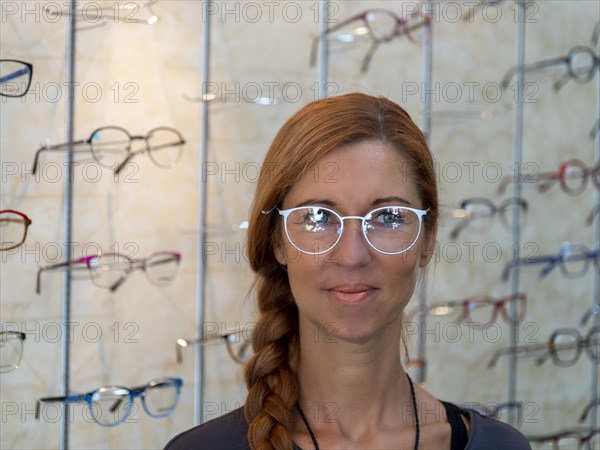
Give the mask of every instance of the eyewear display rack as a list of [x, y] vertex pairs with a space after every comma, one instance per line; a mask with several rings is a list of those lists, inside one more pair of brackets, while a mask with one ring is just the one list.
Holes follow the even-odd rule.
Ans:
[[[75, 112], [75, 98], [74, 94], [75, 78], [76, 26], [75, 13], [76, 1], [70, 0], [68, 4], [71, 20], [67, 21], [67, 80], [69, 85], [66, 114], [66, 140], [69, 144], [66, 157], [66, 166], [68, 170], [64, 188], [64, 237], [66, 246], [65, 261], [71, 260], [71, 242], [73, 234], [73, 151]], [[196, 329], [200, 334], [204, 317], [205, 300], [204, 296], [205, 278], [204, 249], [207, 193], [205, 183], [200, 183], [200, 192], [198, 201], [200, 230], [197, 265]], [[518, 101], [515, 108], [513, 156], [518, 178], [522, 159], [523, 103], [524, 71], [516, 71]], [[202, 423], [203, 373], [203, 346], [196, 346], [194, 422]], [[70, 339], [67, 326], [61, 349], [61, 395], [69, 394], [70, 368]], [[525, 18], [526, 0], [518, 0], [519, 18], [517, 30], [516, 59], [517, 67], [524, 66], [525, 38]], [[202, 62], [202, 94], [210, 76], [210, 21], [206, 20], [203, 25]], [[203, 100], [201, 107], [201, 154], [198, 171], [201, 176], [208, 146], [209, 104]], [[71, 315], [71, 271], [68, 264], [63, 277], [62, 319], [69, 323]], [[327, 76], [328, 53], [326, 39], [321, 38], [319, 46], [321, 50], [317, 68], [321, 88], [320, 97], [325, 95]], [[424, 50], [424, 82], [427, 87], [432, 84], [433, 50], [433, 28], [430, 23], [430, 39]], [[593, 278], [592, 301], [592, 325], [598, 326], [600, 322], [600, 277], [597, 273]], [[514, 401], [516, 396], [517, 368], [517, 355], [512, 352], [508, 371], [508, 401]], [[63, 404], [60, 440], [60, 449], [69, 449], [69, 409]], [[591, 384], [590, 395], [595, 399], [598, 395], [598, 366], [592, 363], [590, 371]], [[430, 139], [431, 105], [429, 101], [423, 105], [423, 130]], [[515, 242], [520, 242], [519, 209], [515, 207], [513, 220], [516, 225], [513, 236]], [[519, 286], [518, 268], [512, 271], [511, 289], [516, 294]], [[424, 337], [422, 333], [418, 345], [419, 358], [423, 362], [425, 357]], [[594, 234], [595, 246], [600, 245], [600, 220], [596, 220]], [[595, 137], [596, 160], [600, 162], [600, 132]], [[425, 366], [420, 366], [417, 382], [425, 381]], [[320, 31], [327, 30], [326, 14], [321, 14]], [[589, 420], [592, 427], [597, 423], [597, 413], [593, 408]], [[515, 197], [520, 198], [520, 183], [514, 183], [513, 192]], [[517, 339], [516, 331], [512, 328], [510, 345], [515, 347]], [[600, 77], [598, 77], [597, 89], [598, 97], [598, 116], [600, 116]], [[320, 0], [321, 11], [327, 11], [329, 0]], [[418, 320], [424, 334], [425, 315], [421, 313]], [[426, 301], [424, 288], [419, 301], [423, 307]], [[211, 6], [212, 0], [202, 2], [206, 12]], [[596, 190], [595, 203], [600, 205], [600, 191]], [[515, 245], [513, 257], [518, 258], [518, 245]], [[514, 417], [509, 415], [509, 422], [514, 421]], [[600, 53], [600, 40], [597, 45]], [[204, 16], [210, 19], [210, 13]], [[513, 303], [512, 308], [518, 307]]]

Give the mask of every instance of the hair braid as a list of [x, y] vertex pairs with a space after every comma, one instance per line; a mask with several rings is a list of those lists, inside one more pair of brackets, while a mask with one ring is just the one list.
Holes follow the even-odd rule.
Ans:
[[289, 289], [289, 285], [266, 278], [259, 281], [258, 296], [261, 315], [253, 334], [254, 355], [248, 362], [245, 368], [245, 378], [248, 389], [248, 393], [245, 406], [245, 416], [249, 424], [248, 440], [251, 450], [291, 450], [293, 446], [290, 430], [293, 424], [293, 411], [298, 395], [297, 383], [294, 371], [290, 364], [297, 347], [298, 314]]

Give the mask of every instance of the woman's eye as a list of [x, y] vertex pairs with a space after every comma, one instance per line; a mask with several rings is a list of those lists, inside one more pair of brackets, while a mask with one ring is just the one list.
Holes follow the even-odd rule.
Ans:
[[377, 222], [385, 224], [400, 224], [404, 223], [405, 219], [400, 212], [382, 211], [384, 212], [379, 213], [375, 219]]
[[307, 218], [310, 222], [319, 223], [323, 224], [328, 222], [330, 218], [328, 212], [323, 210], [318, 209], [320, 210], [316, 210], [309, 213]]

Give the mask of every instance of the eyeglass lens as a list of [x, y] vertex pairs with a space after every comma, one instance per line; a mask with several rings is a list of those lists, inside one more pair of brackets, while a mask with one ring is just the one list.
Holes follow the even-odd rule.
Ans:
[[575, 364], [579, 358], [583, 349], [587, 348], [590, 358], [597, 363], [600, 363], [600, 328], [594, 328], [590, 333], [586, 339], [583, 339], [577, 330], [573, 330], [567, 329], [563, 330], [559, 330], [554, 334], [550, 343], [550, 349], [553, 360], [558, 366], [569, 366]]
[[[468, 312], [469, 320], [477, 324], [484, 325], [496, 320], [498, 312], [500, 312], [505, 321], [510, 324], [515, 324], [519, 322], [524, 311], [524, 302], [525, 298], [521, 296], [509, 299], [497, 301], [491, 299], [476, 301], [469, 301], [466, 305]], [[515, 302], [518, 302], [516, 316], [513, 318], [510, 313], [510, 305]]]
[[90, 395], [88, 403], [91, 416], [98, 424], [105, 426], [112, 426], [123, 422], [131, 414], [133, 407], [133, 402], [128, 389], [120, 387], [104, 387], [97, 390]]
[[12, 60], [0, 60], [0, 95], [8, 97], [20, 97], [26, 94], [31, 82], [31, 71], [28, 65], [24, 64], [23, 62]]
[[[381, 252], [388, 253], [401, 253], [409, 249], [417, 240], [420, 230], [420, 217], [415, 211], [401, 207], [386, 207], [376, 209], [367, 214], [363, 222], [363, 234], [371, 246]], [[333, 248], [340, 238], [343, 225], [342, 217], [335, 212], [326, 208], [316, 207], [303, 207], [292, 210], [286, 217], [286, 231], [291, 242], [301, 251], [314, 254], [323, 253]]]
[[170, 414], [174, 409], [178, 400], [179, 387], [175, 380], [165, 380], [156, 384], [148, 386], [145, 388], [142, 394], [142, 399], [145, 410], [151, 416], [157, 418], [164, 417]]
[[97, 286], [103, 288], [110, 288], [121, 281], [128, 273], [131, 270], [132, 266], [131, 260], [123, 255], [111, 253], [104, 254], [92, 257], [88, 261], [88, 265], [90, 277], [93, 283]]
[[23, 243], [27, 228], [26, 220], [21, 216], [12, 212], [4, 211], [0, 213], [0, 251], [8, 250], [18, 246]]
[[131, 140], [129, 134], [123, 129], [116, 127], [105, 127], [96, 130], [92, 135], [89, 142], [94, 159], [102, 166], [108, 168], [114, 168], [127, 158], [130, 152]]
[[365, 13], [364, 19], [373, 37], [376, 41], [388, 41], [398, 34], [406, 33], [409, 39], [417, 43], [422, 43], [427, 40], [426, 27], [422, 26], [423, 22], [412, 16], [408, 17], [405, 22], [398, 18], [389, 11], [382, 10], [380, 11], [369, 11]]
[[598, 260], [600, 257], [600, 251], [597, 250], [589, 254], [586, 254], [585, 250], [576, 249], [574, 250], [565, 252], [561, 261], [561, 270], [564, 276], [568, 278], [578, 278], [582, 276], [586, 273], [591, 260], [596, 259], [596, 266], [599, 267]]
[[586, 47], [578, 47], [570, 52], [568, 62], [569, 68], [569, 72], [576, 81], [583, 83], [589, 82], [593, 78], [595, 69], [598, 64], [598, 59], [590, 48]]
[[0, 332], [0, 373], [6, 373], [17, 369], [22, 357], [24, 344], [21, 333], [8, 331]]
[[176, 273], [178, 261], [177, 255], [165, 253], [166, 254], [159, 254], [153, 255], [146, 260], [144, 268], [148, 279], [153, 285], [165, 285], [172, 281]]
[[147, 143], [150, 157], [155, 164], [160, 167], [167, 168], [174, 166], [179, 160], [181, 156], [184, 142], [181, 136], [175, 130], [168, 128], [157, 128], [151, 131], [150, 131], [147, 137]]

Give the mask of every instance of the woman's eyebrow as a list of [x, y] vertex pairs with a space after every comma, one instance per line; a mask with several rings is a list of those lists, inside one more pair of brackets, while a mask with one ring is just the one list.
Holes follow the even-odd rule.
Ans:
[[379, 204], [400, 203], [410, 205], [412, 206], [412, 202], [404, 198], [397, 196], [389, 196], [387, 197], [374, 199], [371, 204], [374, 206], [381, 205]]
[[336, 206], [336, 202], [333, 201], [329, 199], [309, 198], [311, 199], [304, 200], [297, 203], [296, 203], [294, 207], [305, 206], [318, 205], [322, 205], [330, 207], [332, 207]]

